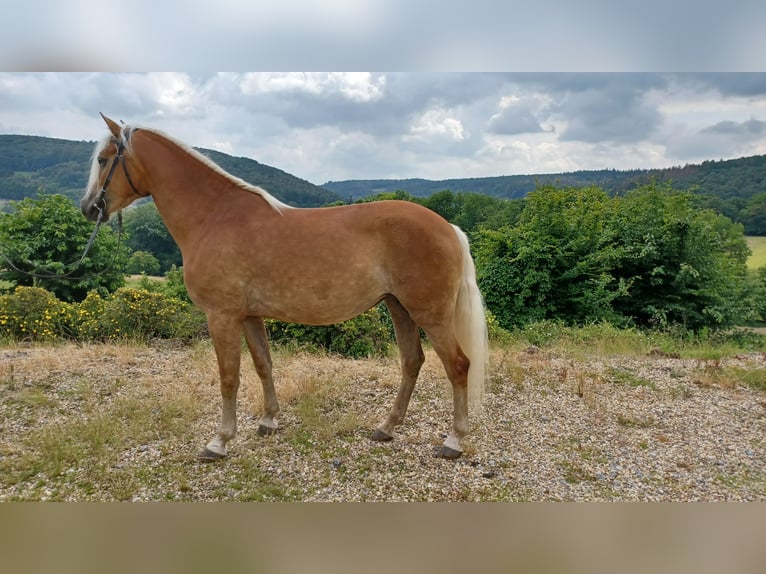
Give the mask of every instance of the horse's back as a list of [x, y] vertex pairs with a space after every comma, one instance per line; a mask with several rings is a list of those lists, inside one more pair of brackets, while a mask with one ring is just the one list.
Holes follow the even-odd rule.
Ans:
[[413, 259], [422, 258], [421, 264], [435, 258], [446, 264], [453, 254], [459, 254], [459, 244], [453, 227], [438, 214], [418, 204], [399, 200], [382, 201], [314, 209], [297, 209], [285, 212], [283, 221], [279, 223], [280, 245], [299, 244], [311, 258], [321, 256], [321, 252], [330, 250], [334, 256], [351, 257], [353, 253], [373, 259], [382, 259], [391, 264], [410, 264]]
[[438, 248], [438, 242], [445, 243], [450, 250], [455, 244], [455, 235], [451, 225], [442, 217], [426, 207], [411, 202], [399, 200], [382, 201], [342, 206], [337, 209], [348, 209], [350, 217], [353, 221], [350, 227], [359, 229], [364, 228], [368, 231], [373, 231], [380, 239], [395, 248], [404, 247], [409, 250], [430, 249]]

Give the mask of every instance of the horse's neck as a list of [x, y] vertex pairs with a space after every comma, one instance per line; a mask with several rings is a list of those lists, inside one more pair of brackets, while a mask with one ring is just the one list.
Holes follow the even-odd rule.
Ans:
[[236, 189], [236, 185], [225, 178], [172, 142], [152, 133], [151, 145], [147, 147], [147, 156], [151, 158], [150, 181], [150, 189], [158, 210], [169, 231], [183, 252], [186, 245], [193, 245], [198, 241], [199, 235], [205, 232], [205, 221], [225, 205], [228, 194], [244, 192]]

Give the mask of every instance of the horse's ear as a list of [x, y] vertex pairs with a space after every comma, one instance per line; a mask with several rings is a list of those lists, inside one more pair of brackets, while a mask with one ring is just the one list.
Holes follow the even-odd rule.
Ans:
[[119, 138], [121, 133], [121, 129], [119, 125], [114, 121], [109, 118], [102, 113], [100, 113], [101, 117], [103, 118], [112, 134], [115, 138]]

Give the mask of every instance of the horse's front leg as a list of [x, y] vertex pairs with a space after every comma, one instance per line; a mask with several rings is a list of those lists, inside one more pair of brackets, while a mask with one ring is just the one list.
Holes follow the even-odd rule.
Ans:
[[217, 460], [225, 457], [227, 453], [227, 444], [236, 434], [237, 426], [236, 417], [237, 395], [240, 380], [241, 330], [241, 324], [236, 320], [208, 315], [208, 325], [218, 361], [222, 402], [222, 416], [221, 423], [218, 433], [206, 446], [198, 457], [203, 460]]

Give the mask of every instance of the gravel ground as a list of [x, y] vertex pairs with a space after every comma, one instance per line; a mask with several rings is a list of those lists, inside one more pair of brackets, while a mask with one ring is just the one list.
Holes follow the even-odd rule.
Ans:
[[[211, 464], [197, 463], [194, 456], [216, 429], [220, 409], [214, 356], [208, 344], [187, 347], [164, 344], [153, 346], [35, 346], [0, 349], [0, 500], [267, 500], [350, 501], [766, 501], [766, 393], [742, 382], [745, 374], [766, 373], [766, 357], [761, 353], [708, 361], [683, 359], [657, 352], [644, 357], [577, 357], [535, 348], [494, 351], [482, 414], [472, 417], [472, 434], [464, 440], [466, 455], [454, 462], [432, 456], [451, 425], [451, 397], [438, 361], [430, 351], [404, 423], [391, 443], [371, 443], [368, 433], [389, 409], [398, 385], [397, 359], [355, 361], [323, 356], [276, 354], [275, 363], [277, 386], [283, 410], [277, 435], [259, 438], [254, 413], [260, 411], [260, 389], [251, 365], [244, 359], [238, 432], [228, 460]], [[25, 473], [18, 471], [36, 457], [50, 456], [36, 441], [70, 433], [79, 421], [95, 420], [100, 413], [124, 430], [124, 439], [107, 441], [99, 452], [66, 459], [54, 472], [43, 465]], [[131, 427], [131, 419], [147, 412], [147, 423], [137, 431]]]

